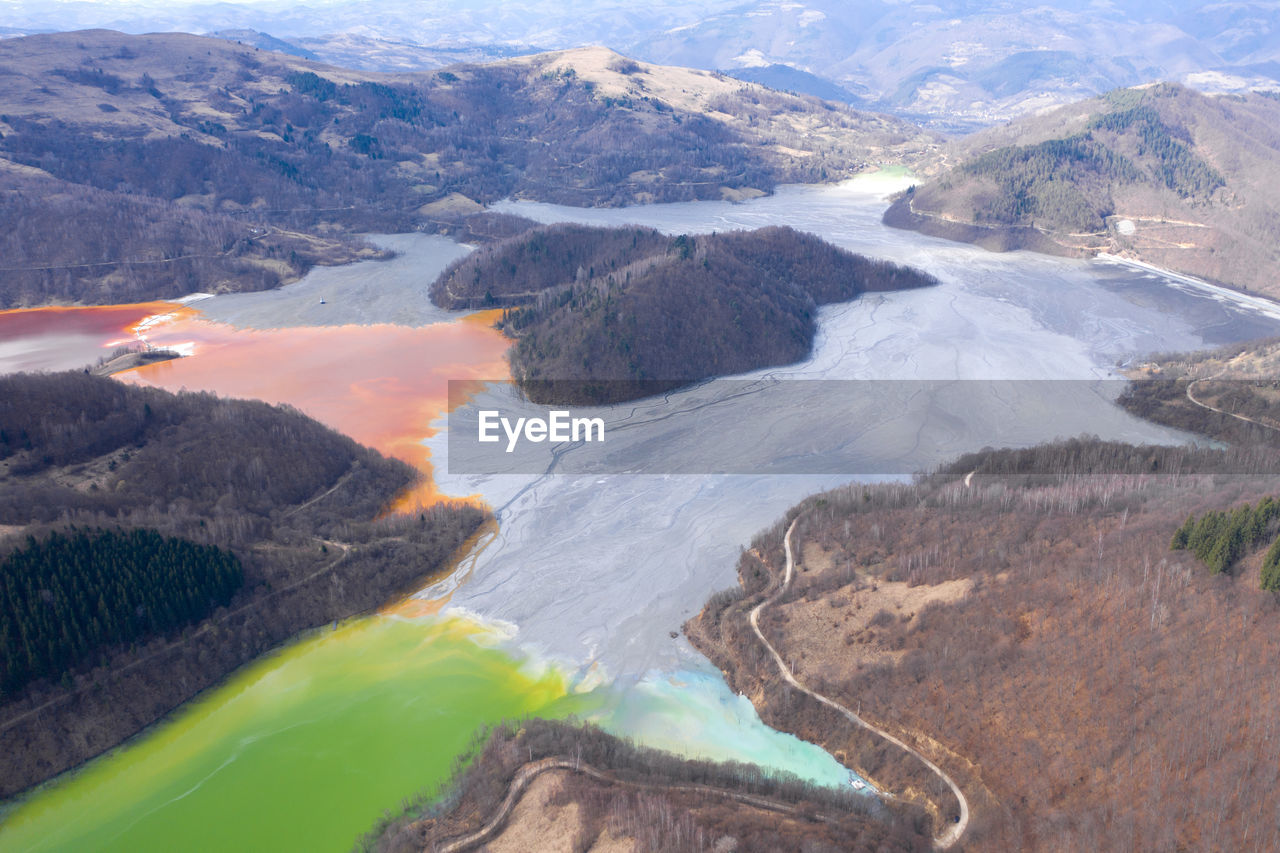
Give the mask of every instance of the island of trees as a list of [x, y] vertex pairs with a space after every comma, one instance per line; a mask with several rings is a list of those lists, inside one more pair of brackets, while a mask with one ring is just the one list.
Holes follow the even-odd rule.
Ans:
[[531, 400], [568, 404], [610, 403], [643, 397], [709, 377], [796, 362], [810, 353], [819, 305], [851, 300], [864, 293], [935, 285], [935, 278], [915, 269], [859, 256], [789, 227], [768, 227], [749, 232], [669, 236], [651, 229], [560, 225], [538, 228], [480, 250], [450, 266], [432, 285], [431, 296], [441, 306], [457, 308], [504, 307], [503, 328], [516, 339], [510, 357], [513, 376]]

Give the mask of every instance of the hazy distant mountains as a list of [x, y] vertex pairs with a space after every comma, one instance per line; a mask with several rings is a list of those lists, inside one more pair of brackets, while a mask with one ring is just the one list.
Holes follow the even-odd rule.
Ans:
[[247, 45], [352, 69], [378, 71], [413, 71], [432, 70], [459, 63], [485, 63], [537, 52], [527, 47], [496, 44], [459, 47], [431, 47], [409, 42], [348, 33], [319, 37], [300, 37], [287, 41], [263, 32], [247, 29], [233, 29], [211, 32], [206, 35]]
[[710, 16], [694, 26], [655, 33], [633, 46], [634, 53], [664, 62], [732, 67], [783, 63], [823, 76], [879, 107], [930, 118], [963, 118], [992, 121], [1083, 98], [1117, 87], [1168, 79], [1226, 87], [1244, 87], [1246, 81], [1198, 76], [1214, 70], [1268, 84], [1280, 51], [1280, 4], [1220, 4], [1207, 8], [1193, 3], [1012, 3], [974, 4], [958, 0], [912, 3], [765, 0]]
[[[1188, 0], [1071, 3], [1061, 0], [975, 4], [962, 0], [909, 2], [821, 0], [719, 0], [695, 5], [670, 2], [532, 2], [513, 4], [499, 0], [338, 2], [331, 0], [266, 7], [237, 3], [145, 4], [9, 2], [9, 27], [58, 29], [105, 26], [131, 31], [179, 30], [215, 33], [243, 29], [269, 34], [273, 48], [346, 66], [374, 70], [430, 69], [457, 61], [476, 61], [595, 43], [653, 62], [721, 70], [785, 88], [842, 100], [840, 90], [866, 104], [948, 127], [989, 123], [1127, 86], [1160, 80], [1177, 80], [1207, 91], [1240, 91], [1250, 87], [1280, 87], [1280, 2], [1199, 3]], [[794, 69], [791, 86], [779, 81], [780, 67]]]

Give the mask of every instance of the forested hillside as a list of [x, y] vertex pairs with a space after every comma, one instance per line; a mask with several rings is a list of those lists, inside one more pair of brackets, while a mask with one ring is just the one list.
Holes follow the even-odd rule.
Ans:
[[33, 169], [14, 169], [0, 152], [0, 219], [6, 226], [0, 233], [0, 310], [44, 304], [111, 304], [179, 297], [197, 291], [266, 290], [298, 278], [315, 264], [334, 264], [381, 257], [382, 253], [358, 239], [305, 233], [274, 226], [255, 226], [236, 218], [151, 197], [104, 190], [51, 177]]
[[[530, 837], [586, 839], [579, 846], [605, 841], [622, 848], [647, 851], [704, 849], [715, 843], [742, 853], [770, 853], [781, 850], [844, 851], [921, 851], [929, 849], [923, 814], [907, 805], [882, 802], [851, 790], [810, 785], [787, 775], [764, 774], [755, 766], [684, 758], [662, 751], [640, 747], [593, 727], [531, 718], [478, 734], [474, 749], [458, 761], [456, 775], [441, 791], [426, 791], [405, 805], [404, 814], [382, 820], [356, 846], [366, 853], [401, 853], [442, 848], [447, 841], [479, 832], [495, 849], [522, 848]], [[485, 822], [498, 814], [513, 789], [515, 809], [488, 834], [482, 833]], [[515, 784], [518, 775], [546, 766], [524, 790]], [[538, 808], [548, 795], [556, 807]]]
[[211, 545], [201, 545], [143, 530], [124, 532], [71, 530], [70, 534], [54, 533], [41, 541], [29, 536], [26, 544], [0, 561], [0, 692], [0, 700], [37, 678], [58, 679], [98, 650], [197, 622], [217, 607], [226, 606], [243, 582], [243, 570], [234, 554]]
[[1118, 401], [1124, 408], [1143, 418], [1241, 446], [1265, 445], [1280, 446], [1280, 364], [1280, 342], [1253, 341], [1201, 352], [1155, 355], [1152, 360], [1129, 372], [1130, 382]]
[[[769, 192], [779, 183], [835, 180], [878, 162], [915, 162], [929, 151], [933, 140], [906, 123], [704, 72], [640, 64], [597, 48], [414, 74], [383, 74], [342, 70], [217, 39], [175, 34], [131, 36], [104, 30], [0, 40], [0, 205], [34, 222], [10, 248], [0, 280], [0, 307], [56, 299], [99, 301], [179, 290], [252, 289], [295, 277], [310, 263], [347, 261], [358, 248], [334, 240], [353, 231], [457, 230], [486, 203], [509, 196], [583, 205], [730, 197]], [[95, 212], [84, 246], [56, 223], [68, 199]], [[174, 273], [169, 284], [150, 265]]]
[[660, 260], [671, 250], [672, 239], [653, 229], [640, 227], [610, 228], [568, 224], [537, 227], [524, 234], [472, 253], [454, 262], [430, 285], [430, 297], [437, 305], [454, 310], [517, 306], [535, 303], [543, 291], [598, 277], [624, 277], [640, 270], [628, 270], [629, 266], [645, 259]]
[[418, 475], [402, 463], [384, 457], [286, 407], [130, 386], [81, 373], [0, 376], [0, 598], [4, 603], [4, 694], [0, 696], [0, 797], [13, 794], [119, 743], [244, 663], [303, 630], [381, 605], [443, 567], [485, 519], [485, 512], [470, 505], [442, 503], [416, 516], [383, 516], [387, 507]]
[[711, 235], [667, 237], [651, 229], [559, 225], [536, 229], [462, 259], [445, 271], [432, 287], [433, 300], [450, 307], [508, 306], [502, 326], [517, 338], [510, 354], [513, 375], [530, 398], [538, 402], [603, 403], [638, 398], [700, 379], [797, 361], [810, 353], [818, 305], [854, 299], [861, 293], [929, 286], [935, 279], [917, 270], [859, 256], [826, 243], [818, 237], [781, 226]]
[[1280, 197], [1271, 178], [1280, 164], [1280, 101], [1262, 94], [1205, 96], [1171, 83], [1122, 90], [1038, 116], [1023, 118], [954, 143], [948, 158], [959, 164], [915, 188], [886, 214], [887, 223], [1000, 249], [1027, 248], [1079, 255], [1107, 251], [1234, 286], [1280, 296], [1272, 271], [1280, 261]]
[[[1268, 559], [1261, 544], [1276, 533], [1276, 451], [1253, 448], [1224, 451], [1073, 441], [1023, 450], [974, 453], [912, 483], [852, 486], [813, 496], [752, 542], [739, 561], [740, 587], [715, 596], [685, 630], [726, 673], [731, 688], [753, 698], [765, 721], [821, 744], [851, 766], [909, 799], [947, 798], [920, 765], [782, 682], [774, 661], [750, 629], [750, 610], [778, 590], [784, 561], [782, 537], [790, 523], [797, 564], [790, 587], [760, 613], [760, 627], [801, 681], [913, 745], [958, 781], [969, 802], [972, 818], [962, 841], [965, 850], [1090, 849], [1270, 849], [1280, 845], [1272, 793], [1280, 779], [1280, 738], [1276, 737], [1274, 663], [1280, 651], [1280, 607], [1273, 592], [1258, 588]], [[1255, 546], [1241, 549], [1226, 572], [1214, 573], [1215, 542], [1235, 529]]]

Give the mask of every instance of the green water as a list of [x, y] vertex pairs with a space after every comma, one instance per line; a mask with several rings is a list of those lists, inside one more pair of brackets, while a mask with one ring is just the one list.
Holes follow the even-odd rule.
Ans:
[[485, 628], [460, 619], [422, 620], [379, 617], [351, 622], [301, 641], [248, 667], [227, 683], [133, 743], [42, 790], [12, 811], [0, 827], [0, 851], [76, 850], [163, 851], [236, 850], [345, 850], [388, 809], [394, 809], [405, 797], [444, 780], [480, 725], [523, 715], [558, 717], [583, 709], [586, 699], [568, 694], [565, 677], [550, 668], [539, 671], [486, 644]]
[[259, 661], [136, 740], [43, 788], [15, 807], [0, 825], [0, 851], [109, 850], [119, 851], [346, 850], [388, 810], [396, 810], [406, 797], [439, 786], [482, 725], [525, 715], [555, 718], [574, 714], [643, 744], [693, 757], [752, 762], [822, 784], [844, 787], [849, 773], [820, 748], [764, 726], [746, 698], [733, 695], [711, 665], [666, 674], [656, 673], [628, 685], [603, 685], [588, 693], [573, 692], [564, 673], [515, 654], [505, 633], [472, 619], [376, 616], [315, 634]]
[[915, 176], [908, 166], [894, 165], [892, 166], [882, 166], [874, 172], [868, 173], [868, 177], [890, 178], [911, 177]]

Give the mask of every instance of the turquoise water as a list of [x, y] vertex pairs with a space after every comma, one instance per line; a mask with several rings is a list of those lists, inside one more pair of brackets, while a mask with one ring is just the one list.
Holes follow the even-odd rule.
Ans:
[[763, 723], [748, 698], [731, 693], [720, 673], [708, 664], [705, 669], [685, 669], [670, 673], [652, 673], [632, 686], [618, 690], [602, 709], [587, 712], [584, 717], [612, 733], [634, 739], [637, 743], [692, 758], [755, 763], [767, 770], [784, 771], [815, 784], [847, 788], [851, 773], [824, 750], [792, 735], [777, 731]]

